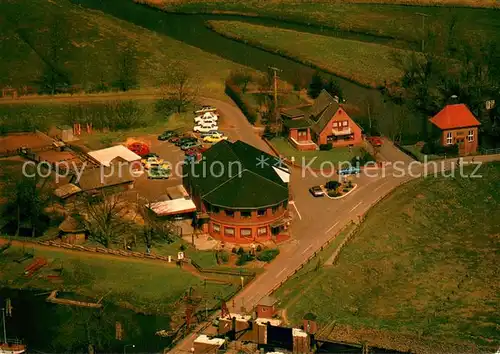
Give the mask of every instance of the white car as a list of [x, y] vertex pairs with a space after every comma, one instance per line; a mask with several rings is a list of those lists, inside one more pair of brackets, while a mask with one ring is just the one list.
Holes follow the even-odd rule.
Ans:
[[199, 126], [195, 126], [193, 129], [194, 132], [203, 133], [207, 133], [214, 130], [218, 130], [218, 127], [216, 126], [209, 127]]
[[197, 114], [201, 114], [209, 112], [216, 112], [217, 108], [210, 106], [204, 106], [200, 109], [195, 111], [194, 113]]
[[204, 121], [216, 121], [218, 120], [218, 116], [217, 115], [210, 112], [198, 116], [194, 118], [195, 123], [201, 122]]

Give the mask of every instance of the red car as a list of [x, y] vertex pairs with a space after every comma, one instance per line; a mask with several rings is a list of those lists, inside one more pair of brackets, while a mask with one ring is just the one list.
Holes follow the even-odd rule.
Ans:
[[375, 147], [381, 147], [383, 144], [383, 142], [381, 138], [379, 137], [373, 136], [375, 137], [368, 137], [367, 140]]

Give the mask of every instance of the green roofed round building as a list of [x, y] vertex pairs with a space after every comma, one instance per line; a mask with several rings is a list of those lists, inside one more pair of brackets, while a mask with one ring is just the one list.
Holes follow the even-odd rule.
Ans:
[[203, 153], [202, 159], [196, 163], [189, 163], [184, 166], [184, 185], [198, 208], [198, 217], [203, 223], [204, 231], [209, 233], [214, 238], [233, 243], [249, 243], [260, 242], [283, 236], [286, 232], [290, 222], [290, 218], [287, 211], [289, 195], [289, 184], [290, 172], [287, 166], [277, 158], [241, 141], [231, 142], [226, 140], [218, 143]]

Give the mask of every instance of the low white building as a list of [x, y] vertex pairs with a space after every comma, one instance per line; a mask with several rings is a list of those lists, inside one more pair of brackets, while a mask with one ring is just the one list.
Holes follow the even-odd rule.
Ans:
[[125, 162], [139, 166], [140, 166], [141, 157], [126, 147], [122, 145], [117, 145], [112, 147], [99, 150], [92, 151], [87, 154], [102, 165], [108, 167], [114, 162]]

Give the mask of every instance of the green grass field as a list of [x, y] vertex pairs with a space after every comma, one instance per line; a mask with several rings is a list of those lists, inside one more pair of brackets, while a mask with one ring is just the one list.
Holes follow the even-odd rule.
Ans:
[[[430, 16], [426, 19], [426, 27], [437, 30], [446, 28], [446, 24], [453, 18], [457, 18], [457, 28], [463, 37], [474, 38], [480, 34], [485, 34], [494, 39], [499, 39], [500, 13], [494, 9], [479, 8], [435, 6], [416, 6], [394, 5], [393, 1], [380, 1], [386, 4], [373, 3], [369, 4], [352, 3], [351, 1], [335, 2], [315, 1], [299, 2], [292, 0], [262, 2], [258, 0], [245, 1], [207, 0], [181, 1], [159, 0], [144, 0], [167, 10], [194, 13], [233, 13], [269, 17], [308, 24], [332, 27], [344, 31], [352, 31], [370, 34], [376, 36], [384, 36], [413, 41], [419, 41], [422, 36], [422, 18], [419, 12]], [[491, 1], [465, 1], [472, 5], [488, 5], [498, 6], [497, 2]], [[406, 3], [411, 3], [415, 5], [433, 3], [429, 1], [410, 0]]]
[[[202, 86], [203, 92], [222, 96], [223, 88], [223, 81], [232, 69], [243, 68], [241, 66], [183, 43], [105, 14], [74, 5], [68, 0], [20, 0], [0, 2], [0, 87], [11, 86], [18, 88], [24, 86], [37, 87], [39, 79], [45, 67], [44, 60], [50, 60], [50, 43], [54, 36], [62, 43], [59, 55], [72, 82], [87, 90], [102, 82], [111, 85], [117, 78], [117, 69], [120, 53], [125, 48], [135, 48], [135, 57], [137, 61], [139, 84], [141, 88], [160, 85], [171, 69], [181, 63]], [[50, 30], [57, 22], [61, 30], [57, 32]], [[59, 33], [56, 37], [50, 33]]]
[[[135, 259], [104, 258], [84, 253], [66, 253], [56, 250], [36, 249], [34, 257], [45, 257], [50, 264], [31, 278], [23, 276], [24, 269], [31, 261], [26, 261], [20, 264], [13, 261], [22, 255], [22, 248], [12, 246], [0, 256], [0, 285], [17, 288], [62, 289], [95, 299], [105, 296], [106, 300], [122, 306], [149, 313], [167, 313], [171, 315], [178, 309], [173, 306], [191, 286], [200, 292], [204, 292], [210, 306], [215, 305], [214, 295], [225, 295], [236, 290], [237, 285], [228, 285], [208, 283], [205, 285], [202, 279], [175, 266], [168, 266], [157, 263], [145, 262]], [[54, 269], [63, 267], [62, 275], [63, 283], [52, 283], [45, 275], [55, 274]], [[26, 250], [31, 251], [30, 247], [26, 244]], [[235, 278], [237, 284], [239, 279]]]
[[[294, 157], [296, 164], [303, 166], [309, 165], [312, 168], [323, 168], [327, 170], [341, 162], [350, 162], [352, 158], [361, 154], [361, 149], [358, 147], [353, 147], [350, 151], [348, 147], [338, 147], [328, 151], [300, 151], [296, 149], [289, 143], [287, 139], [278, 137], [271, 140], [271, 144], [276, 148], [281, 155], [288, 159]], [[314, 161], [310, 161], [314, 159]]]
[[[483, 165], [480, 171], [482, 178], [430, 178], [413, 181], [401, 187], [372, 210], [358, 232], [342, 252], [335, 266], [322, 268], [312, 275], [309, 268], [301, 271], [278, 292], [291, 323], [299, 323], [306, 312], [317, 314], [320, 325], [332, 324], [331, 338], [350, 341], [367, 341], [371, 344], [415, 352], [438, 352], [443, 348], [452, 348], [455, 353], [497, 349], [500, 344], [498, 328], [500, 285], [498, 281], [498, 260], [500, 227], [497, 222], [500, 218], [500, 163]], [[307, 287], [298, 300], [292, 302], [293, 294]]]
[[249, 43], [255, 46], [290, 57], [295, 58], [304, 63], [315, 66], [339, 76], [369, 87], [380, 87], [386, 82], [392, 82], [399, 81], [402, 73], [394, 64], [393, 56], [406, 56], [407, 52], [382, 45], [313, 34], [252, 24], [236, 21], [208, 21], [210, 28], [225, 36]]

